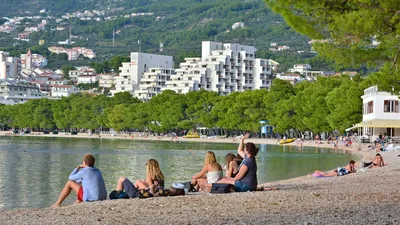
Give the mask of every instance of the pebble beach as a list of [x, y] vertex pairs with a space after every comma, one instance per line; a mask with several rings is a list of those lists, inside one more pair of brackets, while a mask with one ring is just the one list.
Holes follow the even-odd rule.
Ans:
[[[278, 187], [280, 190], [240, 193], [219, 194], [199, 193], [190, 193], [186, 196], [164, 197], [144, 199], [110, 200], [99, 202], [85, 203], [64, 206], [56, 209], [47, 208], [43, 209], [19, 209], [0, 212], [0, 218], [1, 224], [400, 224], [400, 194], [398, 190], [400, 186], [400, 162], [399, 152], [382, 152], [381, 154], [388, 165], [381, 168], [363, 170], [357, 162], [357, 173], [340, 177], [322, 178], [315, 178], [311, 175], [259, 185], [267, 187]], [[377, 152], [367, 149], [368, 144], [355, 144], [352, 148], [340, 147], [362, 156], [363, 161], [371, 161]], [[229, 139], [180, 139], [177, 141], [235, 142], [239, 144], [239, 140]], [[316, 144], [311, 141], [305, 141], [304, 146], [321, 147], [333, 147], [333, 144]], [[248, 142], [271, 144], [276, 144], [276, 140], [249, 139]], [[145, 137], [135, 137], [133, 139], [159, 140], [172, 141], [168, 138]], [[88, 138], [133, 138], [124, 136], [95, 137], [91, 136], [78, 136]]]

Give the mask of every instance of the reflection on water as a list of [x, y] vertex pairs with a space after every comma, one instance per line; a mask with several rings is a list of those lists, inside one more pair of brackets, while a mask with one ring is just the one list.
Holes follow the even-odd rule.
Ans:
[[[153, 158], [159, 161], [162, 170], [166, 178], [166, 185], [170, 185], [172, 182], [189, 181], [192, 175], [200, 171], [202, 167], [205, 153], [210, 150], [214, 151], [220, 164], [224, 164], [224, 156], [229, 152], [236, 153], [237, 144], [196, 143], [182, 142], [115, 140], [91, 139], [42, 138], [16, 137], [0, 138], [0, 209], [27, 208], [35, 208], [48, 207], [55, 202], [70, 173], [82, 160], [83, 155], [90, 152], [96, 157], [96, 166], [102, 171], [106, 184], [108, 193], [115, 188], [117, 179], [121, 176], [125, 176], [132, 180], [145, 179], [145, 164], [148, 159]], [[259, 183], [290, 178], [307, 174], [317, 169], [326, 170], [346, 164], [353, 156], [338, 151], [336, 155], [334, 150], [323, 149], [307, 148], [300, 150], [296, 147], [284, 146], [260, 145], [260, 151], [257, 157]], [[72, 194], [64, 204], [71, 204], [75, 199]]]

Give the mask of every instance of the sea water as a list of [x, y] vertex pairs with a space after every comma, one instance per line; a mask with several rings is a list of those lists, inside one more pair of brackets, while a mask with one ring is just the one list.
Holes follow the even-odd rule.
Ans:
[[[175, 182], [181, 182], [190, 181], [192, 176], [201, 171], [206, 151], [213, 151], [221, 165], [225, 164], [224, 157], [228, 152], [237, 153], [238, 143], [215, 143], [152, 141], [96, 139], [27, 137], [0, 137], [0, 209], [31, 208], [38, 208], [49, 207], [56, 201], [72, 170], [78, 165], [82, 163], [82, 157], [87, 153], [93, 154], [96, 159], [95, 166], [99, 168], [103, 174], [108, 193], [115, 189], [117, 180], [121, 176], [127, 177], [132, 181], [139, 179], [145, 179], [145, 165], [147, 160], [152, 158], [158, 161], [166, 179], [166, 187]], [[348, 161], [358, 157], [339, 150], [305, 147], [301, 149], [295, 146], [259, 145], [260, 151], [257, 156], [258, 172], [258, 182], [261, 183], [292, 178], [312, 173], [315, 169], [326, 170], [345, 165]], [[75, 200], [75, 195], [71, 194], [62, 205], [72, 204]]]

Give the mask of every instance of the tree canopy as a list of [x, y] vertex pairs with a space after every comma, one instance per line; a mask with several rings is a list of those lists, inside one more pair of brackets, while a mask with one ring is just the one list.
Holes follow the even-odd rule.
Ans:
[[[400, 34], [400, 14], [399, 16], [400, 5], [397, 1], [379, 0], [345, 1], [318, 0], [266, 0], [267, 5], [271, 7], [273, 11], [281, 14], [288, 24], [298, 32], [306, 35], [313, 39], [325, 40], [325, 42], [313, 44], [318, 53], [342, 65], [356, 67], [366, 63], [370, 65], [376, 65], [380, 66], [389, 63], [391, 68], [396, 67], [399, 61], [400, 45], [399, 32]], [[372, 40], [376, 40], [375, 44]]]
[[132, 130], [149, 131], [160, 133], [183, 130], [187, 131], [201, 127], [216, 128], [223, 128], [227, 134], [248, 131], [257, 133], [260, 129], [260, 120], [268, 120], [270, 125], [274, 126], [274, 132], [281, 133], [291, 130], [299, 136], [302, 132], [309, 131], [314, 133], [338, 131], [343, 132], [347, 128], [360, 121], [362, 117], [362, 101], [361, 97], [364, 89], [374, 84], [382, 76], [378, 73], [362, 80], [357, 76], [351, 79], [345, 75], [338, 77], [320, 77], [314, 82], [304, 81], [293, 85], [286, 81], [275, 79], [270, 90], [250, 90], [242, 92], [236, 92], [226, 96], [220, 96], [215, 92], [208, 92], [204, 90], [182, 94], [167, 90], [156, 96], [147, 102], [142, 102], [128, 92], [116, 93], [112, 98], [104, 95], [76, 94], [56, 100], [42, 99], [32, 100], [25, 104], [13, 105], [0, 105], [0, 126], [4, 128], [15, 127], [37, 129], [89, 130], [103, 130], [111, 128], [117, 131]]

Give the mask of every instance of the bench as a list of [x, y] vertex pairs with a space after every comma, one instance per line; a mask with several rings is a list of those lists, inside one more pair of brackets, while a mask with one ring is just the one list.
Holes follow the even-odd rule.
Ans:
[[370, 138], [366, 138], [365, 137], [361, 138], [361, 143], [370, 143]]
[[397, 143], [396, 144], [400, 143], [400, 137], [393, 137], [389, 140], [393, 143]]

